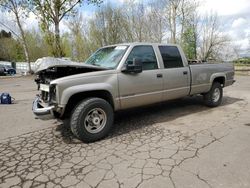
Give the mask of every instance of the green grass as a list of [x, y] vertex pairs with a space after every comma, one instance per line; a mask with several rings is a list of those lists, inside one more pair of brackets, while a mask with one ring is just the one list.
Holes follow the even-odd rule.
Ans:
[[244, 66], [249, 67], [250, 65], [250, 64], [238, 63], [234, 63], [235, 66]]

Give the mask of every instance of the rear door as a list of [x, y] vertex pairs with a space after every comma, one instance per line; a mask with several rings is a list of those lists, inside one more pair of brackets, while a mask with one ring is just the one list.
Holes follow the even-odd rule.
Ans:
[[166, 100], [173, 99], [181, 97], [186, 96], [189, 94], [190, 88], [190, 71], [188, 66], [184, 66], [184, 64], [180, 53], [178, 48], [175, 46], [160, 45], [162, 46], [159, 46], [159, 50], [161, 55], [164, 66], [163, 72], [164, 84], [163, 84], [164, 89], [163, 100]]
[[125, 62], [124, 66], [127, 64], [132, 62], [134, 58], [138, 59], [142, 62], [143, 70], [141, 73], [124, 73], [122, 72], [118, 73], [118, 77], [120, 97], [121, 107], [122, 109], [139, 106], [143, 105], [150, 104], [162, 101], [163, 97], [163, 84], [162, 69], [159, 69], [159, 65], [155, 54], [154, 49], [151, 45], [140, 45], [133, 47]]

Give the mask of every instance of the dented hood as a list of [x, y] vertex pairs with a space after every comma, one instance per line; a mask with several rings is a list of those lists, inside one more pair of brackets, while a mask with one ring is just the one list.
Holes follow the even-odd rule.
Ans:
[[79, 63], [64, 59], [49, 57], [45, 57], [38, 59], [35, 63], [35, 67], [34, 69], [35, 73], [38, 73], [44, 70], [55, 67], [73, 67], [86, 68], [100, 70], [105, 70], [105, 68], [96, 66], [90, 65], [83, 63]]

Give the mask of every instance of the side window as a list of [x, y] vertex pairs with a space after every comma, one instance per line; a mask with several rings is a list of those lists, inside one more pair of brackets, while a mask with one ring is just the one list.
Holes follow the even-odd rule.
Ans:
[[183, 64], [181, 56], [177, 47], [175, 46], [159, 46], [159, 49], [164, 63], [164, 67], [167, 68], [174, 68], [183, 67]]
[[158, 66], [156, 57], [152, 46], [135, 46], [130, 53], [126, 61], [126, 64], [130, 64], [132, 63], [134, 58], [138, 59], [142, 62], [143, 70], [147, 70], [158, 69]]

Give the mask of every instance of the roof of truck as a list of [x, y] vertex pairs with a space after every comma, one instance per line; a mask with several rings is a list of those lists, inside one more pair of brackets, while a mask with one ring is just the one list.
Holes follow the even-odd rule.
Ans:
[[131, 46], [142, 45], [162, 45], [175, 46], [179, 46], [177, 44], [165, 43], [157, 43], [143, 42], [133, 42], [131, 43], [121, 43], [110, 45], [105, 46], [103, 47], [111, 46], [115, 46], [126, 45], [130, 46], [133, 45]]

